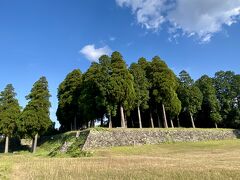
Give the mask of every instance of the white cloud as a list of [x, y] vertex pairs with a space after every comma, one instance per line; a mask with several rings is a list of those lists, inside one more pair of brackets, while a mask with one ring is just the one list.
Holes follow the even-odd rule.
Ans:
[[230, 26], [237, 21], [237, 16], [240, 15], [240, 0], [178, 0], [177, 3], [176, 8], [168, 13], [168, 18], [176, 28], [182, 29], [182, 31], [188, 35], [193, 34], [197, 34], [203, 42], [211, 41], [210, 40], [213, 34], [217, 32], [222, 30], [224, 24]]
[[165, 20], [164, 16], [162, 14], [166, 8], [167, 6], [165, 5], [166, 1], [167, 0], [116, 0], [117, 4], [122, 7], [124, 6], [129, 7], [132, 9], [133, 14], [135, 14], [137, 19], [137, 22], [144, 26], [148, 29], [158, 29], [160, 26]]
[[122, 7], [125, 6], [131, 8], [133, 13], [136, 17], [138, 23], [144, 26], [148, 29], [158, 30], [163, 23], [167, 22], [168, 26], [170, 23], [169, 32], [172, 35], [179, 33], [179, 29], [182, 33], [188, 37], [197, 36], [202, 42], [206, 42], [210, 41], [214, 33], [221, 31], [225, 25], [230, 26], [238, 21], [239, 21], [240, 9], [240, 0], [167, 0], [116, 0], [117, 4]]
[[100, 56], [101, 57], [103, 55], [108, 55], [113, 51], [107, 46], [106, 46], [99, 48], [95, 48], [95, 45], [93, 44], [89, 44], [91, 45], [87, 45], [83, 47], [80, 51], [80, 53], [82, 53], [86, 58], [92, 62], [97, 62]]
[[116, 37], [110, 37], [109, 40], [111, 41], [115, 41], [116, 39]]

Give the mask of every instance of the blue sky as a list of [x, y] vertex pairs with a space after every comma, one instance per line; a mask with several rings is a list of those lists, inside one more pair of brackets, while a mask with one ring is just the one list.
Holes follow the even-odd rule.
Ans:
[[116, 50], [121, 52], [128, 65], [143, 56], [150, 60], [153, 56], [158, 55], [178, 74], [183, 69], [187, 70], [195, 80], [205, 73], [212, 77], [217, 70], [230, 70], [240, 73], [239, 65], [240, 39], [240, 0], [160, 0], [73, 0], [69, 1], [65, 0], [0, 0], [0, 60], [1, 64], [0, 77], [0, 91], [9, 83], [13, 84], [17, 93], [20, 103], [23, 107], [27, 104], [25, 97], [31, 89], [34, 82], [38, 80], [40, 76], [46, 76], [49, 82], [49, 88], [52, 95], [51, 119], [56, 120], [55, 113], [57, 106], [57, 87], [67, 74], [76, 68], [80, 68], [82, 72], [86, 71], [92, 61], [96, 61], [97, 57], [104, 53], [108, 54]]

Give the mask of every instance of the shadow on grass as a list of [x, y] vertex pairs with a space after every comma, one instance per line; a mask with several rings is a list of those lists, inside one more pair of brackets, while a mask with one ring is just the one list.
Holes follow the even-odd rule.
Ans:
[[[16, 138], [10, 138], [9, 143], [9, 153], [24, 151], [30, 151], [30, 147], [27, 145], [22, 145], [20, 139]], [[2, 139], [0, 142], [0, 153], [4, 153], [5, 143], [5, 139]]]

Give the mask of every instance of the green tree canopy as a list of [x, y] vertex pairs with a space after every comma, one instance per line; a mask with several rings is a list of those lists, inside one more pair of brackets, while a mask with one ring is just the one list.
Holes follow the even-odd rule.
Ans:
[[[168, 68], [167, 64], [157, 56], [155, 56], [152, 60], [151, 65], [151, 69], [149, 77], [151, 86], [150, 95], [153, 99], [152, 102], [154, 102], [156, 106], [156, 110], [158, 110], [158, 105], [162, 106], [163, 115], [164, 119], [164, 127], [168, 127], [165, 112], [165, 108], [167, 112], [171, 112], [172, 111], [172, 107], [176, 106], [174, 105], [172, 106], [172, 103], [178, 103], [177, 100], [176, 90], [178, 86], [177, 78], [176, 77], [172, 70]], [[174, 98], [175, 96], [175, 100], [173, 100]], [[159, 121], [159, 125], [160, 127], [160, 123]]]
[[8, 144], [9, 138], [9, 137], [13, 136], [14, 133], [16, 133], [19, 115], [20, 115], [20, 107], [17, 99], [16, 98], [16, 94], [14, 91], [14, 87], [11, 85], [13, 84], [9, 84], [5, 87], [4, 91], [1, 92], [0, 97], [0, 132], [5, 135], [6, 139], [5, 148], [5, 153], [8, 153], [8, 149], [9, 143]]
[[93, 121], [96, 119], [101, 118], [101, 120], [106, 112], [105, 101], [102, 90], [100, 86], [101, 82], [101, 72], [99, 64], [95, 63], [92, 63], [92, 64], [85, 74], [83, 74], [82, 92], [81, 93], [79, 100], [80, 107], [84, 108], [83, 109], [83, 114], [84, 118], [87, 122], [89, 121]]
[[204, 114], [206, 118], [215, 123], [216, 127], [218, 126], [216, 125], [222, 121], [222, 118], [220, 114], [220, 104], [218, 100], [217, 101], [216, 91], [213, 85], [213, 80], [209, 77], [206, 75], [205, 75], [200, 78], [200, 79], [196, 81], [196, 85], [198, 86], [201, 91], [203, 95], [202, 110], [202, 114]]
[[79, 97], [81, 92], [82, 77], [82, 73], [79, 69], [75, 69], [67, 75], [63, 82], [59, 85], [58, 90], [58, 96], [57, 94], [58, 100], [58, 106], [57, 113], [56, 113], [58, 121], [60, 122], [61, 126], [62, 129], [67, 130], [77, 129], [81, 124], [81, 119], [80, 108], [78, 102]]
[[5, 87], [4, 91], [1, 92], [0, 97], [0, 132], [8, 136], [11, 136], [16, 130], [17, 121], [19, 117], [20, 113], [20, 107], [17, 99], [16, 98], [16, 94], [14, 91], [14, 86], [13, 88], [12, 84], [9, 84]]
[[138, 110], [139, 125], [141, 129], [142, 127], [141, 117], [140, 110], [140, 106], [142, 110], [149, 108], [148, 104], [149, 96], [149, 85], [147, 77], [146, 79], [146, 74], [144, 70], [142, 69], [141, 65], [134, 63], [132, 63], [130, 67], [130, 72], [133, 76], [134, 80], [134, 87], [136, 95], [135, 102], [136, 106]]
[[113, 96], [114, 100], [120, 108], [121, 118], [121, 127], [126, 127], [125, 123], [124, 112], [123, 108], [125, 108], [125, 110], [129, 110], [133, 108], [133, 104], [135, 97], [135, 93], [134, 86], [133, 77], [128, 70], [125, 62], [122, 57], [122, 55], [118, 52], [113, 52], [111, 56], [111, 63], [112, 71], [110, 79], [110, 86], [109, 90], [110, 92]]
[[179, 98], [182, 104], [183, 111], [187, 111], [190, 115], [193, 128], [194, 127], [195, 127], [193, 116], [200, 110], [201, 110], [201, 108], [203, 96], [200, 90], [197, 86], [193, 84], [193, 81], [190, 76], [186, 71], [182, 71], [179, 75], [179, 78], [180, 84], [177, 91], [178, 95]]
[[34, 153], [36, 148], [37, 142], [37, 136], [43, 134], [50, 127], [52, 123], [50, 119], [50, 110], [51, 104], [49, 100], [50, 96], [51, 96], [48, 89], [48, 83], [46, 78], [45, 77], [41, 77], [38, 81], [35, 82], [31, 91], [26, 97], [28, 101], [28, 103], [20, 116], [20, 120], [19, 129], [22, 133], [32, 138], [35, 136], [35, 140], [33, 142], [35, 143], [33, 147], [33, 151]]

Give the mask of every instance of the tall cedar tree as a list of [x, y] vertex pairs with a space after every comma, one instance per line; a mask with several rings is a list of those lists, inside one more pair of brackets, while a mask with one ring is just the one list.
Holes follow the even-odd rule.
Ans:
[[109, 128], [112, 128], [113, 124], [112, 123], [112, 116], [116, 116], [117, 112], [117, 106], [118, 104], [115, 99], [115, 95], [113, 90], [112, 89], [113, 85], [112, 84], [111, 78], [113, 73], [111, 62], [111, 57], [107, 56], [108, 55], [104, 55], [99, 58], [99, 65], [100, 73], [98, 73], [97, 80], [98, 78], [97, 85], [100, 90], [101, 94], [101, 95], [103, 98], [104, 99], [99, 98], [99, 101], [101, 105], [103, 102], [103, 105], [106, 109], [107, 114], [109, 121], [108, 119], [108, 124]]
[[5, 153], [8, 153], [9, 145], [9, 139], [16, 131], [17, 127], [17, 123], [20, 113], [20, 107], [17, 99], [16, 98], [16, 94], [14, 91], [14, 87], [11, 85], [13, 84], [9, 84], [5, 87], [4, 91], [1, 92], [0, 97], [0, 132], [5, 135]]
[[101, 119], [101, 125], [103, 125], [103, 117], [106, 112], [106, 110], [104, 102], [104, 97], [102, 92], [99, 86], [100, 81], [100, 77], [101, 72], [99, 64], [98, 64], [94, 62], [87, 71], [87, 72], [83, 74], [82, 88], [80, 97], [79, 98], [79, 106], [82, 107], [83, 111], [83, 116], [88, 126], [88, 122], [90, 121], [92, 126], [94, 126], [94, 123], [93, 123], [95, 119]]
[[239, 75], [235, 75], [235, 73], [231, 71], [219, 71], [215, 73], [214, 81], [214, 85], [216, 90], [217, 97], [221, 105], [221, 115], [223, 119], [224, 126], [227, 127], [237, 128], [237, 126], [240, 122], [239, 121], [240, 117], [239, 100], [239, 84], [240, 80], [239, 79]]
[[189, 114], [191, 119], [192, 127], [195, 128], [194, 117], [194, 116], [201, 108], [203, 96], [199, 88], [195, 85], [194, 86], [194, 81], [193, 81], [188, 73], [184, 70], [180, 72], [179, 76], [179, 80], [180, 84], [177, 91], [178, 95], [179, 98], [182, 104], [182, 109], [183, 111], [187, 111]]
[[110, 88], [109, 90], [112, 95], [114, 95], [114, 99], [120, 109], [121, 121], [121, 127], [126, 127], [126, 124], [124, 114], [124, 108], [125, 106], [125, 110], [129, 110], [133, 108], [133, 101], [135, 98], [135, 92], [133, 84], [134, 84], [133, 79], [133, 77], [128, 70], [124, 60], [123, 61], [122, 55], [118, 52], [113, 52], [111, 56], [111, 61], [112, 73], [110, 79]]
[[[180, 114], [182, 108], [181, 103], [181, 102], [178, 97], [177, 94], [178, 93], [174, 93], [169, 102], [167, 103], [169, 103], [168, 106], [169, 108], [167, 109], [167, 113], [169, 116], [171, 124], [171, 127], [174, 128], [174, 126], [173, 119], [177, 117], [177, 119], [179, 114]], [[179, 127], [179, 124], [178, 125]]]
[[43, 134], [51, 125], [52, 124], [50, 118], [50, 112], [49, 110], [51, 106], [49, 99], [51, 96], [49, 93], [48, 87], [48, 83], [45, 77], [41, 77], [39, 80], [34, 83], [33, 88], [32, 88], [30, 93], [26, 98], [28, 101], [29, 99], [28, 103], [20, 116], [20, 124], [19, 128], [21, 132], [30, 137], [33, 139], [32, 144], [32, 152], [35, 153], [37, 144], [37, 140], [38, 136], [39, 135]]
[[74, 130], [78, 129], [82, 123], [83, 122], [80, 122], [81, 117], [80, 108], [78, 102], [79, 97], [81, 92], [82, 77], [82, 73], [79, 69], [75, 69], [67, 75], [63, 82], [59, 85], [58, 90], [58, 96], [57, 94], [58, 100], [58, 107], [56, 115], [58, 120], [61, 125], [61, 129], [65, 131]]
[[201, 114], [204, 115], [203, 119], [207, 119], [214, 123], [216, 128], [217, 128], [217, 124], [219, 124], [222, 120], [222, 118], [220, 114], [220, 104], [216, 96], [216, 91], [213, 85], [213, 80], [209, 77], [206, 75], [205, 75], [196, 81], [196, 85], [198, 86], [201, 91], [203, 95], [202, 109]]
[[175, 75], [172, 70], [169, 69], [165, 62], [161, 60], [158, 56], [156, 56], [152, 59], [151, 66], [151, 71], [150, 75], [151, 85], [151, 94], [149, 95], [153, 96], [155, 103], [156, 107], [156, 111], [158, 119], [158, 126], [160, 127], [161, 125], [158, 113], [159, 104], [161, 106], [163, 115], [164, 125], [165, 128], [168, 128], [168, 125], [166, 115], [166, 111], [171, 112], [173, 107], [174, 107], [175, 109], [176, 105], [171, 106], [171, 103], [179, 103], [176, 93], [177, 85], [178, 87], [177, 79]]
[[138, 61], [138, 63], [145, 72], [147, 80], [148, 80], [149, 88], [148, 86], [149, 95], [149, 99], [148, 103], [149, 109], [149, 114], [150, 124], [152, 128], [154, 128], [153, 113], [154, 105], [155, 107], [154, 102], [155, 102], [151, 92], [152, 92], [151, 89], [152, 85], [151, 78], [151, 62], [149, 62], [143, 57], [141, 57]]
[[137, 108], [139, 123], [139, 127], [142, 128], [142, 121], [140, 108], [144, 110], [144, 109], [148, 109], [149, 91], [149, 85], [148, 81], [146, 77], [146, 73], [145, 72], [139, 64], [133, 63], [130, 67], [130, 72], [133, 76], [134, 80], [134, 87], [136, 94], [136, 99], [135, 103]]

